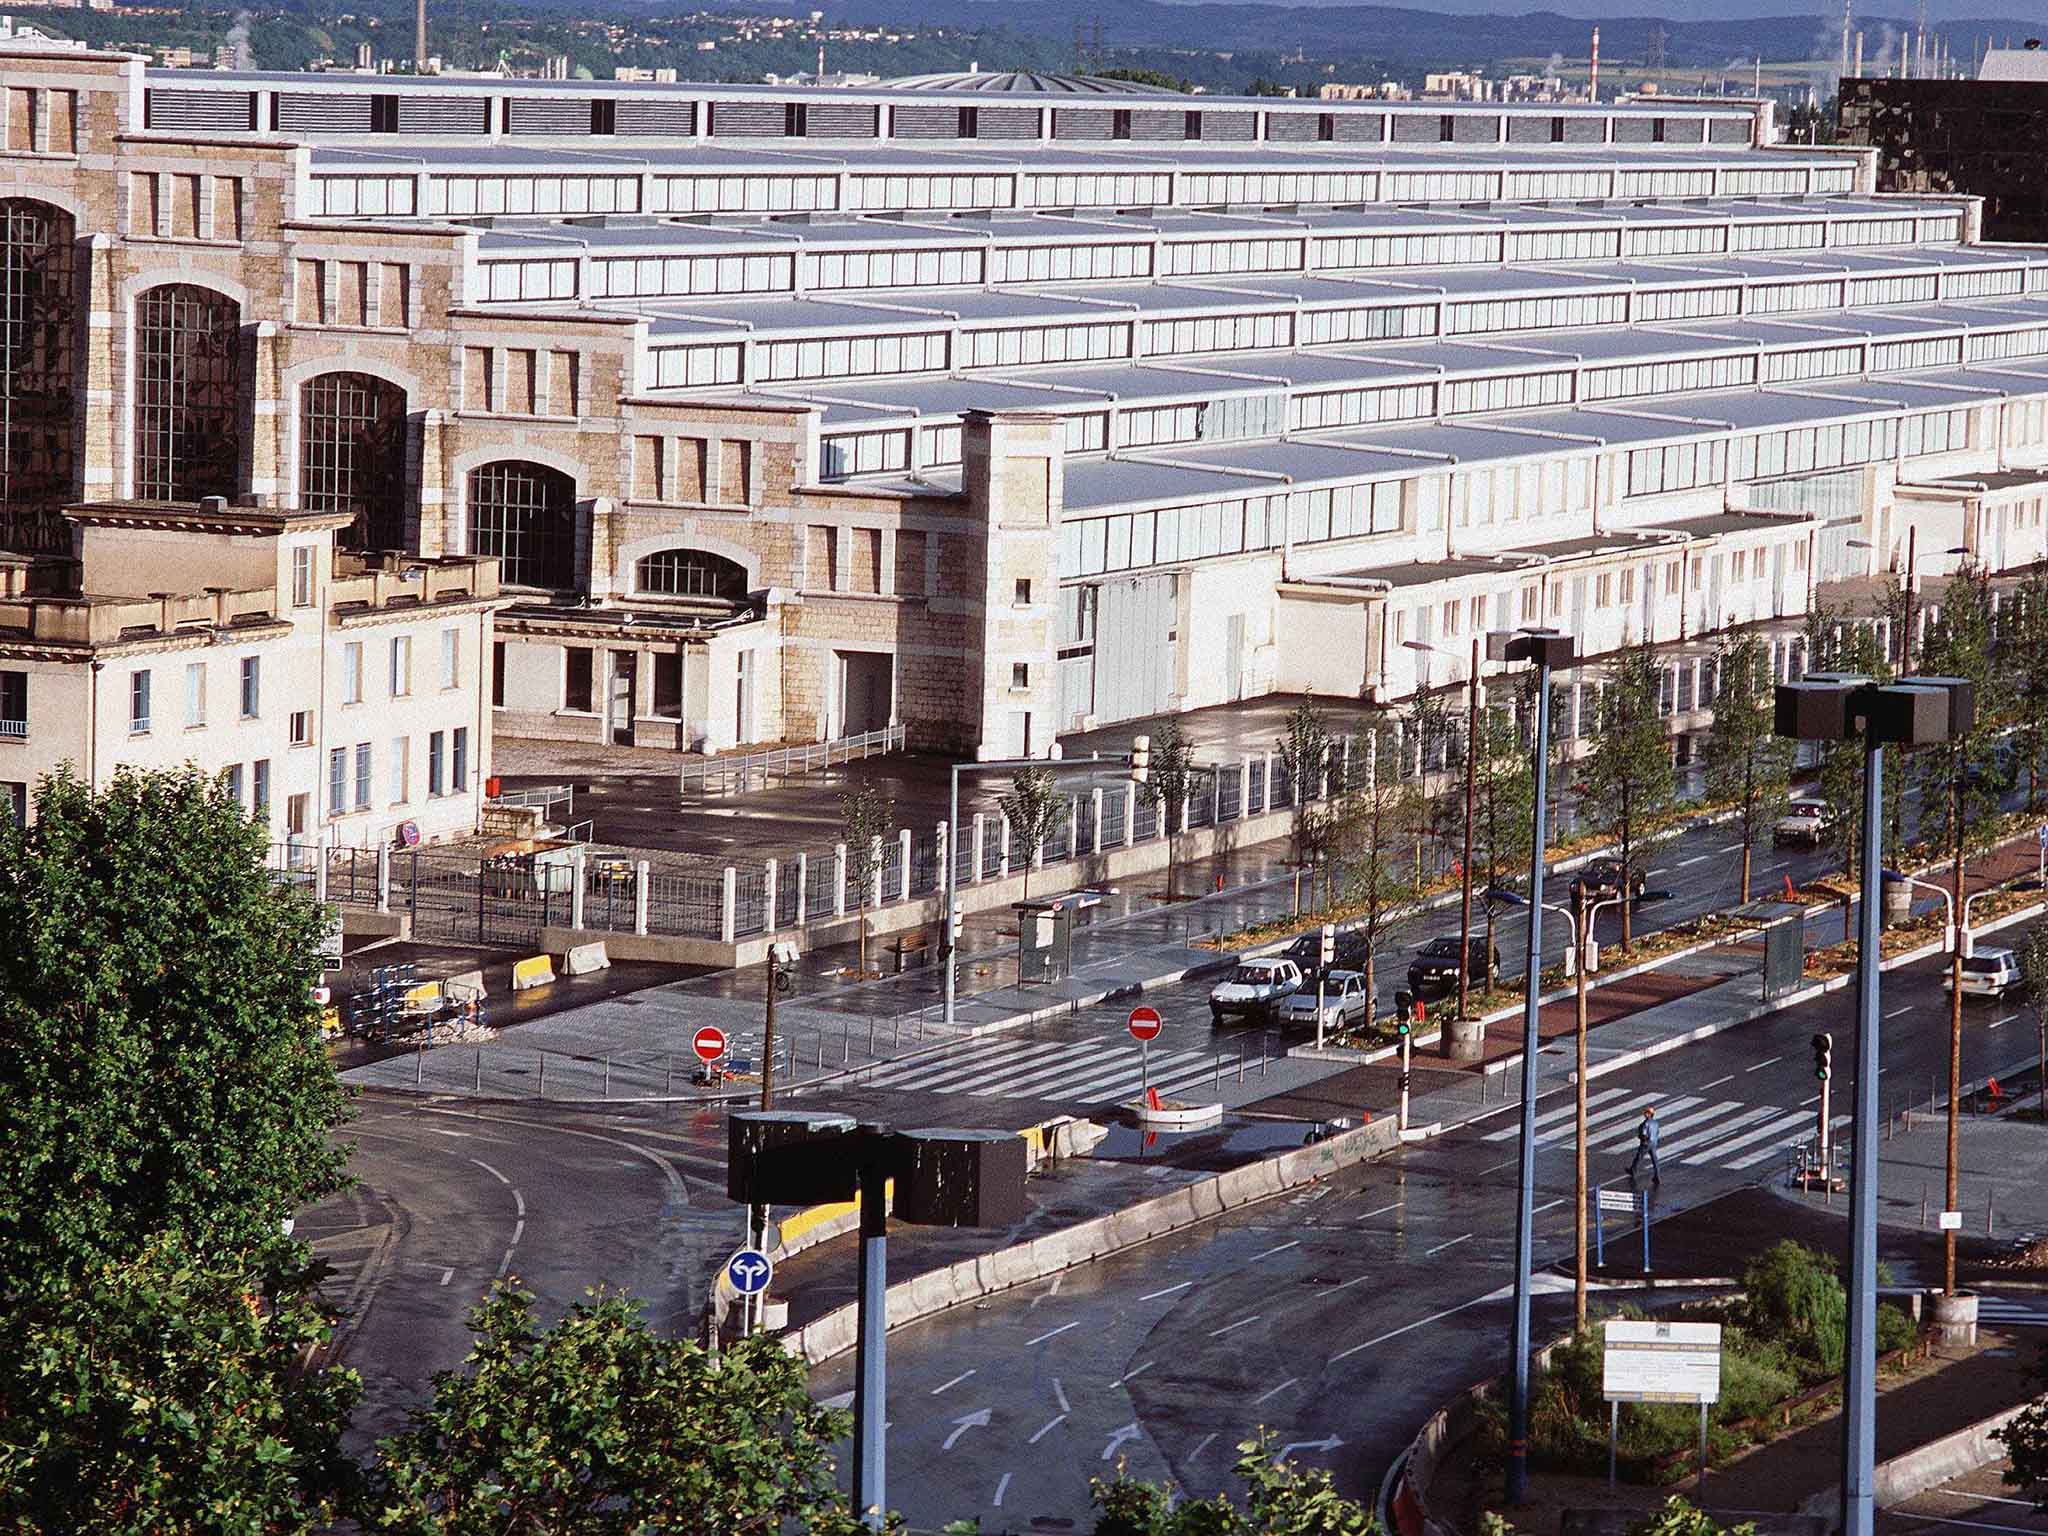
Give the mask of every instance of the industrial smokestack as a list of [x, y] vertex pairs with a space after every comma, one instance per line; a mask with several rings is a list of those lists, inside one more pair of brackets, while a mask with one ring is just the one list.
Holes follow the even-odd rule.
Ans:
[[428, 44], [425, 0], [416, 0], [415, 11], [415, 28], [416, 32], [415, 51], [415, 73], [422, 74], [427, 72]]
[[1864, 71], [1864, 33], [1859, 29], [1855, 35], [1854, 64], [1854, 77], [1862, 78]]
[[1850, 70], [1850, 61], [1852, 18], [1851, 6], [1852, 0], [1844, 0], [1842, 20], [1841, 58], [1840, 75], [1847, 76]]
[[1598, 103], [1599, 51], [1600, 29], [1596, 26], [1592, 28], [1588, 102]]

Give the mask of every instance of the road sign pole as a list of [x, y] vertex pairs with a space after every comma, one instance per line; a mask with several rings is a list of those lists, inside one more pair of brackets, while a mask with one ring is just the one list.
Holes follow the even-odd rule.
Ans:
[[1831, 1079], [1823, 1077], [1819, 1099], [1819, 1118], [1816, 1142], [1824, 1188], [1831, 1190], [1832, 1180], [1832, 1163], [1830, 1141], [1831, 1115]]
[[1882, 834], [1884, 829], [1883, 741], [1866, 728], [1857, 1000], [1856, 1068], [1851, 1181], [1851, 1244], [1845, 1369], [1842, 1498], [1839, 1526], [1844, 1536], [1872, 1536], [1874, 1526], [1876, 1221], [1876, 1135], [1879, 1041]]
[[886, 1501], [885, 1478], [887, 1286], [887, 1181], [877, 1169], [862, 1173], [860, 1193], [861, 1260], [858, 1281], [857, 1375], [855, 1405], [856, 1460], [854, 1470], [854, 1502], [862, 1522], [877, 1531], [883, 1528]]
[[1643, 1258], [1643, 1273], [1647, 1276], [1652, 1272], [1650, 1242], [1651, 1212], [1651, 1191], [1645, 1190], [1639, 1194]]
[[1324, 978], [1325, 972], [1319, 968], [1317, 982], [1317, 1018], [1316, 1022], [1317, 1034], [1316, 1043], [1318, 1051], [1322, 1050], [1325, 1044], [1324, 1023], [1324, 1005], [1325, 1001]]
[[1401, 1050], [1400, 1085], [1398, 1128], [1404, 1135], [1409, 1126], [1410, 1112], [1410, 1071], [1412, 1031], [1404, 1028], [1400, 1038]]
[[1148, 1105], [1150, 1101], [1149, 1072], [1149, 1039], [1141, 1039], [1141, 1096]]
[[1604, 1212], [1596, 1192], [1594, 1199], [1595, 1262], [1597, 1267], [1604, 1268]]

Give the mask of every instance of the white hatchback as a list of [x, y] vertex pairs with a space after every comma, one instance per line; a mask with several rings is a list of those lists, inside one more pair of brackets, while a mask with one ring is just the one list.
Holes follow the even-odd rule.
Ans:
[[2018, 958], [2013, 950], [2001, 948], [1981, 948], [1961, 961], [1961, 993], [1965, 995], [1997, 999], [2020, 984]]

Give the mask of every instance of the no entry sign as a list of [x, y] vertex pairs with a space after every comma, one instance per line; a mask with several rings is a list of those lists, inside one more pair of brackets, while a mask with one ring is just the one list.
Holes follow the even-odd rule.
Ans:
[[1127, 1025], [1130, 1035], [1141, 1042], [1147, 1042], [1159, 1035], [1162, 1028], [1162, 1020], [1158, 1011], [1148, 1006], [1141, 1006], [1131, 1010]]
[[706, 1063], [715, 1061], [726, 1053], [729, 1044], [724, 1031], [712, 1026], [699, 1027], [693, 1036], [692, 1045], [695, 1054]]

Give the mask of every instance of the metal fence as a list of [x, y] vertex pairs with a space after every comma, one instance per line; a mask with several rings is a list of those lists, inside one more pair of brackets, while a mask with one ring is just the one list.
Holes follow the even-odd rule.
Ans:
[[721, 796], [767, 787], [773, 780], [825, 770], [835, 765], [905, 748], [906, 728], [899, 725], [831, 741], [721, 758], [684, 766], [678, 782], [682, 795]]

